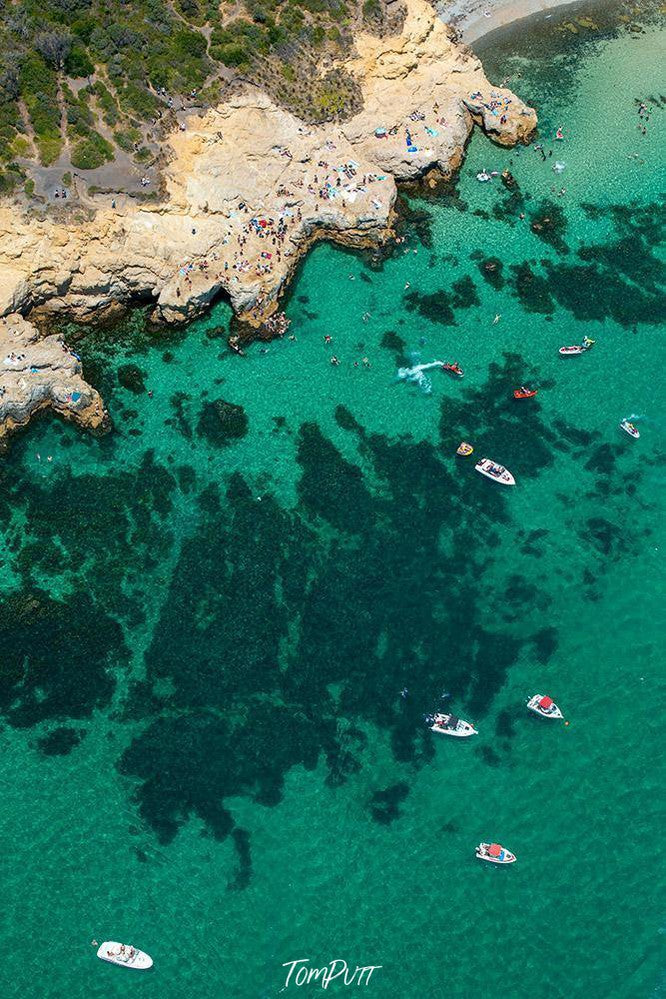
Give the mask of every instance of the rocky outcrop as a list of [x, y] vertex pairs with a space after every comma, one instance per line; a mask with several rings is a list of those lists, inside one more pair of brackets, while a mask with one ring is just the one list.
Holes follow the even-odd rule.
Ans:
[[433, 168], [448, 175], [459, 166], [468, 137], [475, 122], [495, 141], [504, 145], [512, 145], [527, 138], [536, 128], [536, 114], [510, 91], [490, 84], [486, 78], [481, 63], [468, 47], [457, 42], [455, 33], [436, 16], [427, 0], [409, 0], [407, 17], [401, 35], [381, 38], [363, 34], [357, 41], [357, 57], [347, 67], [358, 78], [363, 94], [363, 110], [343, 127], [343, 132], [354, 147], [397, 180], [414, 180]]
[[42, 337], [37, 329], [20, 315], [11, 314], [0, 320], [0, 441], [13, 429], [25, 425], [36, 412], [49, 408], [89, 429], [99, 428], [105, 422], [106, 416], [99, 394], [86, 383], [81, 374], [81, 363], [59, 337], [53, 335]]
[[36, 307], [86, 318], [99, 314], [99, 310], [140, 296], [155, 302], [155, 318], [175, 323], [200, 314], [219, 293], [227, 294], [238, 316], [257, 323], [271, 313], [298, 259], [314, 240], [323, 237], [355, 245], [381, 242], [390, 236], [397, 180], [413, 179], [434, 168], [445, 174], [457, 169], [474, 122], [503, 145], [524, 140], [536, 125], [536, 114], [509, 91], [491, 86], [473, 52], [457, 43], [426, 0], [409, 0], [403, 32], [395, 37], [359, 36], [356, 55], [346, 68], [357, 78], [363, 95], [363, 111], [342, 125], [309, 127], [254, 90], [237, 96], [201, 117], [191, 117], [184, 131], [177, 131], [167, 140], [166, 198], [162, 203], [138, 205], [127, 198], [114, 209], [110, 197], [93, 199], [91, 217], [54, 219], [18, 215], [16, 207], [0, 207], [0, 315]]

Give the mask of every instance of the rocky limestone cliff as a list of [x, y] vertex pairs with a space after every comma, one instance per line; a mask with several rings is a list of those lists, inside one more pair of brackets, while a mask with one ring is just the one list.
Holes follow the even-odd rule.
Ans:
[[536, 114], [509, 91], [491, 86], [474, 54], [458, 42], [425, 0], [409, 0], [403, 32], [392, 37], [359, 36], [356, 57], [346, 66], [357, 78], [363, 94], [363, 111], [342, 125], [309, 127], [254, 90], [188, 121], [187, 129], [170, 135], [165, 179], [167, 196], [163, 203], [139, 205], [126, 198], [114, 209], [110, 197], [96, 196], [88, 218], [61, 220], [20, 214], [15, 206], [0, 207], [0, 315], [38, 308], [86, 319], [115, 304], [141, 298], [155, 301], [155, 318], [177, 323], [201, 313], [220, 292], [228, 295], [238, 316], [256, 324], [270, 314], [299, 257], [315, 239], [324, 237], [359, 246], [389, 238], [397, 180], [414, 179], [435, 168], [444, 175], [457, 169], [474, 122], [495, 140], [506, 145], [525, 140], [536, 125]]
[[96, 429], [103, 425], [107, 417], [99, 394], [85, 382], [81, 374], [81, 363], [58, 336], [53, 335], [42, 337], [35, 327], [17, 313], [0, 319], [0, 442], [11, 430], [28, 423], [32, 415], [45, 408], [49, 408], [89, 429]]

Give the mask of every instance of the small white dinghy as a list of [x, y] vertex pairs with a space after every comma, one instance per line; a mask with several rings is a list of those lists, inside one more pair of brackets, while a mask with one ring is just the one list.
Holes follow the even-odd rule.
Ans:
[[516, 856], [497, 843], [480, 843], [476, 849], [476, 857], [488, 862], [498, 864], [510, 864], [516, 862]]
[[579, 355], [588, 351], [595, 343], [595, 341], [585, 336], [582, 344], [577, 345], [565, 346], [559, 348], [559, 354], [563, 356]]
[[536, 694], [527, 701], [527, 707], [531, 710], [543, 717], [554, 719], [563, 719], [563, 715], [558, 706], [552, 700], [549, 696]]
[[432, 718], [431, 731], [459, 738], [463, 737], [467, 737], [478, 734], [477, 730], [469, 723], [451, 714], [436, 713]]
[[102, 960], [118, 965], [139, 970], [147, 970], [153, 966], [153, 960], [148, 954], [131, 946], [111, 941], [107, 941], [102, 943], [97, 952], [97, 956]]
[[626, 419], [619, 424], [620, 428], [626, 432], [630, 436], [635, 439], [637, 439], [640, 437], [640, 433], [633, 423]]
[[485, 168], [480, 172], [476, 176], [477, 181], [484, 183], [491, 180], [491, 174], [487, 172]]
[[481, 458], [475, 466], [475, 470], [486, 477], [501, 484], [512, 486], [516, 484], [514, 476], [505, 467], [498, 464], [487, 458]]

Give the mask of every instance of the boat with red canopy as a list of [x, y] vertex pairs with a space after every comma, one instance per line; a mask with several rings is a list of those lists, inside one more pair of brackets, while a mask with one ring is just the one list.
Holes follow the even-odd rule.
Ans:
[[531, 390], [521, 385], [521, 388], [513, 391], [513, 397], [516, 399], [522, 399], [531, 398], [537, 395], [538, 390]]
[[562, 719], [563, 715], [559, 708], [548, 695], [535, 694], [527, 702], [527, 708], [544, 717], [554, 719]]
[[463, 377], [464, 373], [460, 366], [457, 362], [446, 362], [442, 364], [442, 370], [453, 374], [459, 377]]
[[497, 843], [485, 843], [481, 842], [476, 849], [476, 854], [477, 858], [491, 863], [500, 864], [510, 864], [516, 862], [516, 856]]

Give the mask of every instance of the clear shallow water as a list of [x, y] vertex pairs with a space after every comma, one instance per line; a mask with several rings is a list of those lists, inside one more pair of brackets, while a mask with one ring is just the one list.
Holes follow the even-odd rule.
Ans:
[[[663, 821], [661, 732], [665, 377], [658, 233], [665, 109], [652, 112], [647, 138], [638, 132], [634, 97], [659, 96], [661, 33], [595, 40], [558, 32], [511, 36], [511, 59], [499, 34], [482, 57], [496, 80], [521, 70], [520, 95], [548, 94], [540, 111], [545, 152], [499, 150], [475, 135], [454, 197], [413, 200], [407, 247], [378, 269], [359, 257], [322, 245], [307, 259], [287, 305], [295, 337], [235, 358], [214, 331], [230, 318], [225, 305], [183, 334], [150, 334], [138, 314], [116, 331], [91, 333], [80, 343], [89, 376], [103, 391], [117, 426], [99, 440], [44, 420], [15, 442], [2, 471], [3, 668], [0, 677], [3, 882], [3, 995], [279, 996], [284, 962], [303, 957], [383, 965], [367, 989], [378, 996], [651, 996], [663, 992], [663, 872], [658, 846]], [[431, 739], [419, 722], [444, 691], [481, 732], [470, 744]], [[138, 978], [95, 961], [91, 938], [129, 939], [155, 956], [155, 972]], [[422, 359], [458, 359], [467, 374], [459, 383], [435, 372], [431, 396], [393, 380], [402, 358], [418, 349]], [[453, 453], [463, 437], [513, 471], [519, 485], [506, 496]], [[474, 861], [473, 848], [481, 838], [495, 838], [516, 852], [520, 862], [506, 872]], [[539, 690], [559, 701], [571, 725], [547, 725], [525, 714], [524, 699]], [[475, 173], [510, 166], [525, 202], [495, 182], [479, 185]], [[560, 360], [556, 349], [589, 334], [598, 344], [583, 358]], [[153, 397], [121, 387], [127, 363], [137, 364]], [[541, 388], [535, 403], [513, 403], [510, 390], [525, 380]], [[634, 413], [643, 436], [637, 443], [619, 433], [617, 422]], [[531, 220], [555, 218], [547, 243], [530, 232]], [[479, 270], [492, 257], [504, 265], [494, 287]], [[243, 408], [242, 412], [208, 408], [220, 398]], [[561, 123], [568, 138], [556, 148], [549, 138]], [[613, 118], [599, 116], [613, 94]]]

